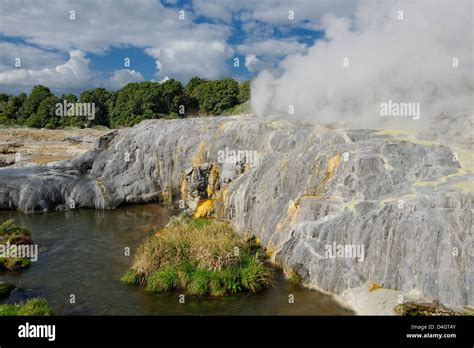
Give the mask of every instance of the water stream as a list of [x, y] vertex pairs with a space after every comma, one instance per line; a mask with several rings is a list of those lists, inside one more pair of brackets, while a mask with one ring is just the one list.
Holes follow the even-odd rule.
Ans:
[[[30, 268], [19, 272], [0, 272], [0, 281], [8, 281], [22, 289], [13, 292], [8, 301], [15, 302], [34, 296], [40, 296], [46, 299], [57, 314], [66, 315], [205, 315], [346, 315], [353, 313], [342, 307], [329, 296], [316, 291], [305, 289], [294, 285], [285, 280], [280, 270], [274, 270], [275, 286], [257, 294], [247, 294], [218, 298], [202, 298], [187, 296], [185, 304], [179, 303], [178, 293], [150, 293], [141, 288], [135, 287], [122, 283], [119, 279], [131, 265], [134, 252], [144, 238], [165, 225], [176, 212], [173, 208], [155, 204], [122, 207], [114, 210], [102, 211], [84, 209], [72, 211], [43, 214], [25, 214], [14, 211], [0, 211], [0, 222], [11, 218], [30, 229], [34, 243], [39, 245], [40, 253], [38, 261], [33, 263]], [[131, 248], [131, 256], [125, 256], [125, 247]], [[289, 303], [288, 294], [294, 294], [294, 303]], [[71, 295], [75, 296], [76, 304], [71, 304], [69, 300]]]

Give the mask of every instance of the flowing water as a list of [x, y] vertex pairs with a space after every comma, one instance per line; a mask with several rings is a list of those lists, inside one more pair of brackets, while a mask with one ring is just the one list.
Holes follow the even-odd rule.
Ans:
[[[179, 293], [150, 293], [141, 288], [122, 283], [119, 279], [131, 265], [134, 252], [144, 238], [164, 226], [177, 211], [172, 208], [155, 204], [122, 207], [116, 210], [102, 211], [84, 209], [66, 212], [57, 212], [45, 214], [24, 214], [14, 211], [0, 211], [0, 222], [11, 218], [30, 229], [34, 243], [38, 245], [40, 252], [38, 262], [32, 262], [31, 268], [18, 272], [0, 272], [0, 281], [9, 281], [22, 290], [15, 290], [8, 301], [15, 302], [34, 296], [40, 296], [46, 299], [57, 314], [64, 315], [227, 315], [347, 315], [352, 313], [339, 305], [329, 296], [316, 291], [305, 289], [287, 282], [280, 271], [274, 270], [275, 286], [256, 294], [247, 294], [218, 298], [202, 298], [187, 296], [184, 304], [179, 302]], [[130, 248], [131, 256], [125, 256], [125, 248]], [[290, 293], [294, 296], [294, 304], [288, 301]], [[71, 295], [75, 296], [75, 304], [70, 303]]]

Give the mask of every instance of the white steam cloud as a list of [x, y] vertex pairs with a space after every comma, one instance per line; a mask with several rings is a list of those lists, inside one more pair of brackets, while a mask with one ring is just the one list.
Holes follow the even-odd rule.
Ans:
[[344, 121], [355, 125], [374, 126], [387, 119], [381, 115], [381, 104], [390, 101], [394, 103], [420, 103], [421, 117], [415, 121], [411, 118], [391, 118], [406, 124], [427, 125], [432, 117], [443, 112], [456, 113], [473, 113], [473, 93], [474, 89], [473, 66], [473, 2], [469, 0], [443, 1], [360, 1], [358, 9], [353, 18], [340, 18], [330, 15], [323, 18], [321, 25], [326, 35], [325, 40], [317, 40], [307, 53], [290, 55], [281, 63], [278, 72], [263, 71], [252, 83], [252, 107], [259, 116], [275, 114], [319, 122]]

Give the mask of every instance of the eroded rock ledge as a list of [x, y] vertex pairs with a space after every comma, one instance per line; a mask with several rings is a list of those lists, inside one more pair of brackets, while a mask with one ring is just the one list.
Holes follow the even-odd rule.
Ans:
[[[217, 117], [185, 120], [149, 120], [129, 129], [113, 132], [101, 138], [94, 149], [75, 160], [59, 162], [43, 167], [0, 169], [0, 208], [17, 209], [27, 212], [86, 207], [100, 209], [114, 208], [126, 202], [138, 203], [156, 200], [181, 202], [199, 215], [215, 214], [232, 222], [239, 232], [255, 235], [271, 256], [272, 260], [288, 271], [295, 271], [303, 277], [307, 286], [338, 294], [346, 289], [360, 286], [370, 279], [388, 288], [408, 292], [416, 290], [426, 299], [452, 305], [474, 305], [474, 263], [472, 210], [474, 201], [472, 164], [463, 152], [457, 152], [446, 146], [405, 137], [400, 132], [331, 128], [275, 119], [258, 119], [250, 117]], [[327, 257], [328, 247], [363, 246], [363, 257]], [[239, 162], [232, 159], [232, 151], [243, 151]]]

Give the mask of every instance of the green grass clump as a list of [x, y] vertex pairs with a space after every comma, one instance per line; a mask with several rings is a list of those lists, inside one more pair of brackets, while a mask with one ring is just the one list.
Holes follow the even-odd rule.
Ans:
[[0, 316], [50, 316], [54, 314], [53, 310], [49, 306], [45, 299], [38, 298], [34, 298], [28, 300], [25, 302], [17, 304], [6, 304], [0, 305]]
[[138, 285], [142, 285], [146, 283], [146, 278], [144, 274], [138, 271], [133, 269], [129, 269], [121, 278], [122, 281], [129, 284]]
[[301, 286], [303, 283], [303, 278], [301, 275], [294, 271], [292, 271], [288, 277], [288, 281], [293, 284], [296, 285]]
[[[28, 230], [22, 226], [16, 225], [13, 220], [5, 220], [0, 226], [0, 245], [8, 245], [6, 244], [14, 245], [27, 245], [32, 244], [32, 240], [30, 234]], [[30, 266], [30, 260], [25, 258], [4, 257], [0, 257], [0, 269], [13, 270], [17, 270], [25, 268]]]
[[19, 238], [23, 238], [26, 240], [30, 240], [30, 234], [28, 230], [22, 226], [16, 225], [13, 219], [9, 219], [11, 220], [7, 220], [0, 224], [0, 242], [4, 243], [8, 242], [12, 242]]
[[13, 284], [7, 283], [2, 282], [1, 284], [0, 282], [0, 299], [4, 298], [9, 296], [10, 293], [14, 288]]
[[121, 278], [124, 282], [136, 285], [143, 285], [149, 291], [183, 291], [189, 294], [205, 296], [210, 295], [218, 296], [245, 291], [257, 292], [271, 285], [271, 270], [263, 263], [254, 242], [249, 243], [240, 238], [227, 223], [205, 219], [198, 219], [182, 216], [173, 219], [165, 228], [147, 239], [140, 247], [135, 257], [133, 267]]

